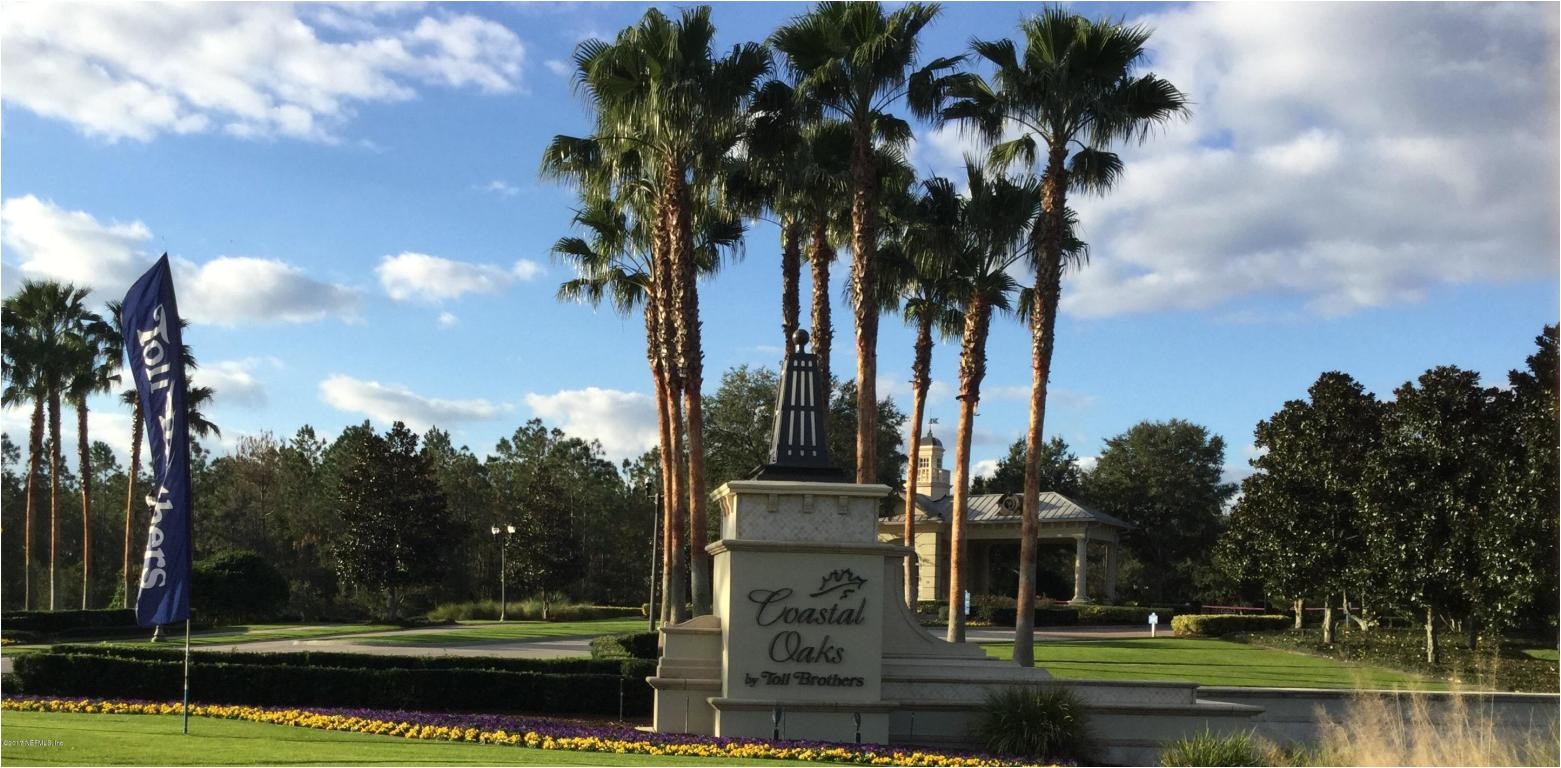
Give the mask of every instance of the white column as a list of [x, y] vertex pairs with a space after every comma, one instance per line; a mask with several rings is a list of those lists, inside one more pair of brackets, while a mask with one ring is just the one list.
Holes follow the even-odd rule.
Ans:
[[1071, 602], [1082, 603], [1089, 601], [1087, 586], [1088, 558], [1088, 541], [1087, 535], [1081, 534], [1076, 537], [1075, 572], [1075, 591]]
[[1106, 569], [1104, 590], [1106, 602], [1115, 602], [1118, 571], [1118, 554], [1119, 542], [1109, 542], [1106, 548]]

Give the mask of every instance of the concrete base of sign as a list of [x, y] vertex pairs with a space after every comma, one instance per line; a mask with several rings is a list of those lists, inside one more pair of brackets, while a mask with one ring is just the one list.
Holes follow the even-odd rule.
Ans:
[[1155, 764], [1161, 742], [1208, 730], [1217, 733], [1245, 729], [1261, 708], [1199, 700], [1195, 683], [1056, 682], [1043, 668], [1023, 668], [987, 656], [978, 645], [946, 643], [923, 628], [902, 601], [903, 558], [914, 555], [909, 548], [876, 542], [876, 502], [890, 491], [886, 486], [778, 481], [743, 481], [726, 484], [714, 494], [722, 512], [721, 539], [706, 548], [714, 556], [714, 614], [662, 629], [662, 649], [656, 676], [648, 680], [655, 691], [654, 730], [728, 737], [775, 738], [976, 748], [970, 729], [988, 694], [1005, 687], [1067, 685], [1086, 703], [1098, 760], [1110, 763]]

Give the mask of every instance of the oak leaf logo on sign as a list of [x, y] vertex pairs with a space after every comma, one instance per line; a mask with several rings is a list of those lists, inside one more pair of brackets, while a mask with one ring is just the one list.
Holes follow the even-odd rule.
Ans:
[[809, 597], [818, 597], [838, 591], [836, 595], [836, 600], [842, 600], [853, 594], [866, 583], [866, 579], [855, 575], [851, 568], [834, 570], [823, 578], [818, 591], [810, 593]]

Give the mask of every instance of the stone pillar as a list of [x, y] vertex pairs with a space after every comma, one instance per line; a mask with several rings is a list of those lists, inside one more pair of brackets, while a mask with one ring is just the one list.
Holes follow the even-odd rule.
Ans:
[[1081, 534], [1076, 537], [1075, 570], [1075, 590], [1071, 603], [1082, 603], [1089, 602], [1087, 586], [1088, 560], [1088, 544], [1089, 540], [1086, 534]]
[[1117, 578], [1119, 565], [1118, 560], [1118, 550], [1121, 542], [1109, 542], [1106, 548], [1106, 568], [1104, 590], [1104, 598], [1109, 603], [1114, 603], [1116, 599]]

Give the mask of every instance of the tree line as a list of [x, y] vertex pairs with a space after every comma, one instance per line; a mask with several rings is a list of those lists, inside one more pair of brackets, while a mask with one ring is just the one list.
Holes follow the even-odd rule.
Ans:
[[1438, 634], [1444, 627], [1462, 631], [1473, 648], [1481, 635], [1494, 639], [1511, 630], [1554, 635], [1557, 619], [1558, 422], [1557, 325], [1546, 326], [1524, 368], [1509, 371], [1506, 387], [1482, 386], [1479, 372], [1441, 365], [1394, 389], [1392, 399], [1381, 401], [1345, 372], [1322, 373], [1303, 400], [1293, 400], [1255, 428], [1258, 456], [1219, 545], [1218, 557], [1231, 579], [1293, 603], [1299, 617], [1307, 600], [1323, 605], [1322, 640], [1331, 643], [1341, 615], [1365, 629], [1390, 616], [1413, 616], [1424, 630], [1426, 662], [1438, 663]]

